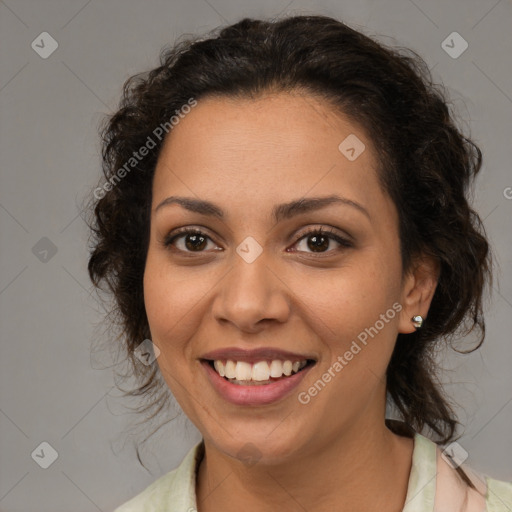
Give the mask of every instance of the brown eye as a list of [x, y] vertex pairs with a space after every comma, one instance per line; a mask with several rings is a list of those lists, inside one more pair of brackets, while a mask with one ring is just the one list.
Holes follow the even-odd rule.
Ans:
[[170, 235], [165, 238], [163, 243], [165, 247], [173, 247], [177, 250], [183, 252], [204, 252], [208, 244], [211, 239], [201, 231], [196, 229], [184, 229], [175, 234]]
[[207, 244], [207, 238], [201, 235], [195, 234], [188, 234], [184, 236], [185, 241], [185, 245], [188, 249], [192, 251], [201, 250], [205, 248]]
[[[331, 229], [327, 230], [320, 228], [315, 228], [303, 234], [295, 244], [298, 247], [301, 243], [303, 248], [299, 248], [297, 252], [327, 253], [346, 248], [353, 247], [353, 244], [348, 240], [342, 237]], [[329, 250], [329, 247], [333, 241], [339, 246]]]
[[307, 242], [308, 248], [315, 252], [322, 252], [328, 248], [330, 240], [330, 238], [324, 235], [313, 234], [315, 235], [309, 235], [305, 238], [307, 238]]

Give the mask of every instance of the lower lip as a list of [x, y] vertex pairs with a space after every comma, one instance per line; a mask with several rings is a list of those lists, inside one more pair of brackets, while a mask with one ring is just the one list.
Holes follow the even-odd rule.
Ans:
[[283, 398], [292, 392], [299, 384], [313, 365], [309, 365], [297, 373], [291, 376], [282, 378], [270, 384], [258, 385], [244, 385], [234, 384], [219, 375], [206, 361], [201, 361], [203, 366], [211, 383], [217, 392], [227, 401], [237, 405], [263, 405], [273, 403]]

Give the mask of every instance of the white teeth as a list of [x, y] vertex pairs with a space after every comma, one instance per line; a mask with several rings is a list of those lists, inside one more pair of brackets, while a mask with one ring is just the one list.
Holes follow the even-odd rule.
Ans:
[[229, 379], [239, 381], [270, 382], [270, 378], [279, 378], [292, 375], [292, 373], [296, 373], [307, 365], [307, 360], [297, 361], [285, 360], [259, 361], [253, 364], [243, 361], [226, 360], [225, 364], [223, 360], [215, 360], [213, 363], [215, 369], [220, 376]]
[[229, 379], [237, 378], [236, 377], [236, 370], [235, 372], [236, 364], [231, 360], [227, 360], [224, 371], [225, 371], [225, 377]]
[[253, 381], [264, 381], [269, 380], [270, 374], [270, 369], [268, 363], [265, 361], [261, 361], [256, 363], [252, 367], [252, 374], [251, 376]]
[[214, 363], [215, 370], [218, 372], [221, 377], [225, 377], [225, 368], [223, 362], [219, 360], [215, 360]]
[[278, 360], [272, 360], [270, 367], [270, 376], [276, 378], [280, 378], [283, 374], [283, 366], [282, 361]]
[[236, 380], [251, 380], [252, 373], [252, 369], [251, 364], [246, 362], [240, 361], [239, 360], [236, 364], [235, 372], [236, 376]]
[[283, 364], [283, 372], [286, 376], [290, 376], [292, 371], [292, 362], [288, 360], [285, 360]]

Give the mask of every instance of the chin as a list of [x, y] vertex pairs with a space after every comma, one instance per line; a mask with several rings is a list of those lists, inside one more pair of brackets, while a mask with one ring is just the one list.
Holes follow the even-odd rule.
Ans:
[[212, 443], [216, 449], [228, 456], [238, 460], [248, 466], [252, 466], [256, 464], [274, 465], [278, 465], [287, 461], [297, 455], [300, 445], [296, 436], [281, 432], [280, 437], [276, 432], [270, 435], [261, 430], [250, 432], [245, 431], [243, 436], [222, 439], [216, 438]]

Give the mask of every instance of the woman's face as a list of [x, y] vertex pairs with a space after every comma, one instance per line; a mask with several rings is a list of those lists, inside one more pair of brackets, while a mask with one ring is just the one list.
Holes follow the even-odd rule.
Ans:
[[[144, 298], [153, 342], [162, 351], [157, 361], [170, 390], [208, 443], [224, 453], [242, 459], [253, 450], [262, 461], [275, 462], [292, 456], [312, 453], [344, 434], [370, 429], [383, 422], [385, 407], [385, 372], [398, 332], [411, 332], [410, 311], [400, 310], [410, 285], [402, 276], [397, 211], [380, 186], [376, 172], [377, 160], [370, 141], [361, 128], [313, 97], [281, 93], [256, 99], [204, 98], [175, 126], [165, 142], [156, 168], [153, 187], [150, 241], [144, 278]], [[200, 232], [186, 235], [184, 228]]]

